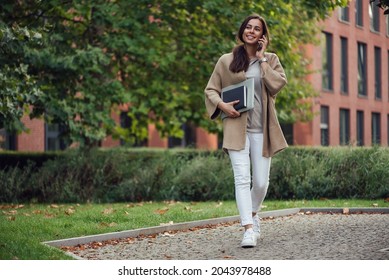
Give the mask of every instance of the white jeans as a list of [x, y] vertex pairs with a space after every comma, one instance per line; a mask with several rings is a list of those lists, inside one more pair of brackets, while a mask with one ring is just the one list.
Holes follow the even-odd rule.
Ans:
[[[252, 213], [255, 213], [260, 210], [260, 207], [266, 195], [269, 183], [269, 176], [270, 172], [271, 158], [266, 158], [262, 156], [263, 138], [263, 133], [247, 133], [245, 149], [240, 151], [232, 150], [228, 150], [234, 174], [235, 192], [236, 200], [242, 226], [253, 224]], [[251, 168], [252, 170], [252, 183], [251, 180]]]

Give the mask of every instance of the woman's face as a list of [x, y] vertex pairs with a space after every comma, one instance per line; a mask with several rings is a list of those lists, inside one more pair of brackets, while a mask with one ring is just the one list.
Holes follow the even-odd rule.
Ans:
[[262, 22], [258, 19], [251, 19], [247, 24], [245, 28], [243, 33], [243, 37], [244, 43], [249, 44], [257, 44], [259, 39], [262, 37], [263, 33], [263, 26]]

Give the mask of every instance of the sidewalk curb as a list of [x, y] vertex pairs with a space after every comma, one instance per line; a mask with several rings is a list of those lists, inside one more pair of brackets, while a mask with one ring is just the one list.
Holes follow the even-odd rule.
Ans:
[[[239, 222], [239, 215], [233, 216], [210, 219], [187, 222], [168, 225], [150, 227], [146, 228], [109, 233], [85, 236], [65, 239], [42, 242], [43, 244], [54, 247], [69, 246], [75, 246], [81, 244], [86, 244], [92, 242], [100, 242], [115, 239], [119, 239], [132, 237], [136, 237], [140, 235], [147, 235], [170, 231], [182, 230], [209, 225], [215, 225], [223, 223], [235, 222]], [[302, 212], [321, 213], [343, 213], [344, 208], [289, 208], [291, 209], [286, 209], [270, 211], [266, 211], [258, 213], [260, 218], [276, 217], [292, 215]], [[349, 214], [364, 213], [380, 213], [389, 214], [389, 208], [348, 208]]]

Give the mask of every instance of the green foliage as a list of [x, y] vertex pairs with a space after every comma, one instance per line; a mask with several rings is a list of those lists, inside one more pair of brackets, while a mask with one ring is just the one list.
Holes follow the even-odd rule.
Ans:
[[389, 0], [370, 0], [370, 4], [372, 5], [376, 5], [380, 8], [384, 10], [384, 15], [389, 15]]
[[[194, 150], [174, 151], [133, 152], [122, 149], [113, 150], [70, 151], [46, 161], [39, 167], [31, 162], [22, 168], [18, 166], [0, 170], [0, 202], [14, 202], [19, 203], [35, 201], [48, 203], [73, 202], [128, 202], [172, 200], [188, 201], [229, 200], [234, 198], [234, 180], [228, 156], [221, 151], [211, 153]], [[362, 198], [375, 199], [389, 197], [389, 150], [382, 148], [354, 148], [350, 147], [334, 148], [304, 148], [294, 147], [287, 149], [272, 159], [270, 178], [270, 185], [267, 197], [271, 199], [308, 199], [331, 198]]]
[[[147, 137], [147, 125], [154, 123], [162, 136], [183, 137], [182, 124], [189, 123], [205, 128], [211, 132], [221, 132], [221, 122], [210, 122], [205, 115], [203, 91], [217, 59], [222, 53], [229, 52], [234, 44], [236, 32], [243, 18], [253, 12], [263, 15], [268, 21], [272, 35], [271, 50], [277, 52], [286, 70], [289, 84], [279, 96], [277, 105], [281, 122], [287, 123], [311, 118], [311, 103], [306, 101], [316, 94], [305, 80], [307, 61], [301, 48], [304, 43], [311, 43], [319, 28], [317, 22], [339, 5], [343, 5], [346, 0], [296, 1], [244, 1], [217, 0], [195, 1], [130, 1], [126, 0], [89, 2], [77, 0], [70, 1], [50, 0], [15, 1], [5, 0], [0, 3], [1, 46], [10, 46], [4, 35], [6, 30], [12, 30], [11, 35], [19, 30], [40, 41], [39, 45], [26, 44], [23, 39], [14, 40], [20, 48], [8, 48], [6, 56], [2, 56], [0, 84], [4, 93], [1, 108], [9, 115], [2, 117], [8, 127], [15, 127], [24, 109], [33, 104], [32, 118], [43, 117], [46, 122], [59, 124], [66, 128], [62, 136], [67, 138], [69, 143], [79, 142], [82, 147], [93, 147], [108, 135], [123, 138], [129, 141], [139, 141]], [[118, 128], [111, 115], [121, 104], [131, 104], [128, 114], [133, 122], [128, 131]], [[14, 53], [12, 49], [24, 49]], [[18, 64], [9, 63], [16, 60]]]
[[192, 159], [181, 165], [181, 168], [175, 177], [171, 181], [171, 188], [166, 198], [171, 198], [176, 200], [193, 201], [222, 200], [230, 200], [234, 198], [234, 180], [228, 157], [220, 157], [200, 156]]
[[29, 105], [33, 104], [41, 96], [42, 92], [36, 82], [36, 77], [32, 76], [29, 70], [29, 65], [24, 61], [26, 49], [40, 46], [42, 35], [37, 31], [30, 30], [26, 27], [21, 27], [17, 25], [8, 26], [0, 20], [0, 128], [4, 127], [8, 130], [13, 131], [25, 131], [26, 129], [24, 125], [20, 120], [24, 114], [28, 114], [30, 110]]
[[361, 148], [343, 147], [341, 148], [296, 148], [288, 149], [273, 159], [271, 171], [271, 185], [268, 196], [276, 199], [285, 198], [311, 199], [328, 198], [384, 198], [389, 196], [389, 187], [387, 183], [389, 180], [389, 150], [384, 148]]

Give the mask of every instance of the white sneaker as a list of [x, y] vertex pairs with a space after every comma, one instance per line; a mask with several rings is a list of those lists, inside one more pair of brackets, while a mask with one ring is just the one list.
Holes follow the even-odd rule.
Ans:
[[250, 230], [246, 230], [244, 234], [243, 239], [241, 243], [241, 247], [246, 248], [250, 248], [256, 246], [257, 242], [257, 239], [255, 234], [253, 230], [252, 229]]
[[259, 215], [255, 215], [253, 218], [253, 229], [255, 234], [258, 240], [260, 237], [260, 220], [258, 216]]

